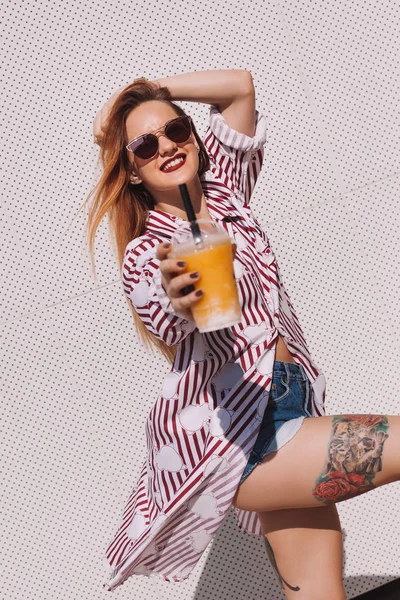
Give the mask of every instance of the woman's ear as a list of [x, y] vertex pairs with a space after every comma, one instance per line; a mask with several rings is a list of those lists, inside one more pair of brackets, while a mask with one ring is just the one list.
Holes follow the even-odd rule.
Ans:
[[136, 185], [142, 183], [142, 180], [138, 177], [131, 175], [130, 178], [130, 183]]
[[137, 175], [135, 173], [133, 168], [131, 168], [130, 175], [130, 183], [136, 185], [142, 183], [142, 179]]

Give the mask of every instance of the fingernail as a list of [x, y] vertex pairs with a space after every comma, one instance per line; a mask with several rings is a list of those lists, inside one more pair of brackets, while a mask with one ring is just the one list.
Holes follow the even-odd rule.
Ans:
[[186, 264], [184, 261], [181, 261], [177, 262], [177, 264], [179, 267], [183, 267], [187, 265]]
[[166, 248], [170, 247], [171, 244], [167, 242], [168, 243], [163, 243], [163, 247]]
[[190, 277], [193, 278], [197, 278], [199, 275], [199, 273], [197, 272], [190, 274]]
[[202, 290], [198, 290], [195, 292], [195, 296], [199, 296], [198, 297], [203, 295], [203, 291]]

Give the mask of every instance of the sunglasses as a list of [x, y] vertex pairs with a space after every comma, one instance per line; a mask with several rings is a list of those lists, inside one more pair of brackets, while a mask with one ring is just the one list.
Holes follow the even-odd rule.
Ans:
[[[158, 131], [163, 130], [162, 134], [175, 143], [182, 143], [188, 140], [192, 132], [191, 117], [184, 115], [169, 121]], [[147, 133], [130, 141], [126, 148], [129, 151], [135, 154], [138, 158], [145, 159], [149, 159], [153, 157], [157, 154], [159, 146], [159, 138], [153, 133]]]

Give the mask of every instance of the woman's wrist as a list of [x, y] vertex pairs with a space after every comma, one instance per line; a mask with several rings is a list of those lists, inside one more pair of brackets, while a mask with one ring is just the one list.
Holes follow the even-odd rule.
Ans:
[[156, 79], [154, 80], [149, 80], [149, 82], [153, 84], [159, 88], [162, 87], [162, 84], [160, 83], [160, 79]]

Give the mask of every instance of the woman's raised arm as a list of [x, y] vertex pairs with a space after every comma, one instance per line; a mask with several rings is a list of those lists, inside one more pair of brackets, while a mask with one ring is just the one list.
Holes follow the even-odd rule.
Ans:
[[[172, 100], [183, 101], [199, 102], [216, 106], [223, 116], [229, 126], [233, 129], [250, 137], [254, 136], [255, 120], [255, 91], [251, 74], [248, 70], [229, 69], [225, 70], [211, 70], [185, 73], [150, 81], [152, 83], [167, 87], [172, 95]], [[125, 86], [115, 91], [97, 113], [93, 122], [93, 133], [95, 143], [99, 143], [101, 136], [101, 128], [114, 101]]]
[[254, 136], [255, 120], [255, 91], [251, 73], [246, 70], [227, 69], [229, 70], [211, 70], [185, 73], [157, 80], [161, 86], [166, 86], [170, 91], [174, 100], [199, 102], [216, 106], [223, 116], [229, 127], [250, 137]]

